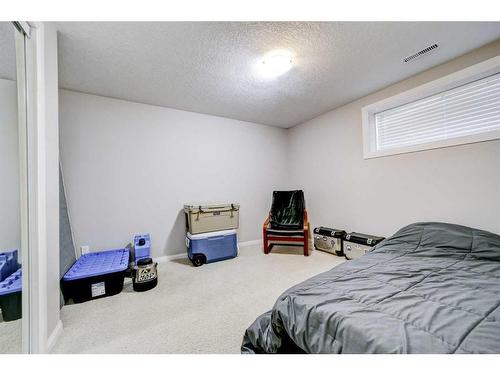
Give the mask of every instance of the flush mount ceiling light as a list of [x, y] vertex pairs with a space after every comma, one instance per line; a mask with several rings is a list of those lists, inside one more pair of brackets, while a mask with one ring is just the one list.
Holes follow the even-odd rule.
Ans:
[[291, 52], [286, 50], [275, 50], [266, 54], [263, 59], [259, 61], [258, 65], [258, 69], [261, 75], [267, 78], [277, 77], [285, 73], [291, 69], [293, 62], [293, 57]]

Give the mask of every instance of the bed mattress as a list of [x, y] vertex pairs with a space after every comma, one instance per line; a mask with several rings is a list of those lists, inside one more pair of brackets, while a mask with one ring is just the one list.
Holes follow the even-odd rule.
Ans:
[[416, 223], [403, 228], [394, 235], [380, 243], [370, 252], [357, 260], [349, 261], [290, 288], [279, 297], [272, 310], [261, 315], [245, 332], [241, 349], [242, 353], [470, 353], [500, 353], [500, 236], [476, 229], [445, 223]]

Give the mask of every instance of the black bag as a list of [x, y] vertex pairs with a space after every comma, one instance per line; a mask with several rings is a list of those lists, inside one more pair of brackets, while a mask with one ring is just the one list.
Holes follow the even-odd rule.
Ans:
[[157, 286], [158, 279], [157, 270], [157, 263], [153, 262], [151, 258], [145, 258], [139, 260], [133, 270], [133, 290], [139, 292], [147, 291]]

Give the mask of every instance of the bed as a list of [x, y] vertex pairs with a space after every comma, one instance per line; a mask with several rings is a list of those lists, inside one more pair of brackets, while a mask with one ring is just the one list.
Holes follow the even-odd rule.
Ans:
[[373, 250], [357, 260], [349, 261], [290, 288], [279, 297], [272, 310], [261, 315], [245, 332], [241, 349], [242, 353], [492, 353], [500, 353], [500, 235], [453, 224], [439, 223], [416, 223], [405, 227], [376, 246]]

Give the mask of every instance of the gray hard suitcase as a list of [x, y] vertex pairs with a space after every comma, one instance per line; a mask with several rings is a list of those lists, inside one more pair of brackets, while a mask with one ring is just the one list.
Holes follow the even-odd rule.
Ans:
[[343, 247], [346, 259], [350, 260], [359, 258], [368, 252], [372, 250], [373, 247], [386, 238], [382, 237], [364, 234], [363, 233], [351, 232], [352, 233], [347, 233], [344, 237]]
[[344, 255], [342, 243], [346, 232], [343, 230], [334, 229], [320, 226], [314, 229], [314, 248], [323, 251], [340, 256]]

